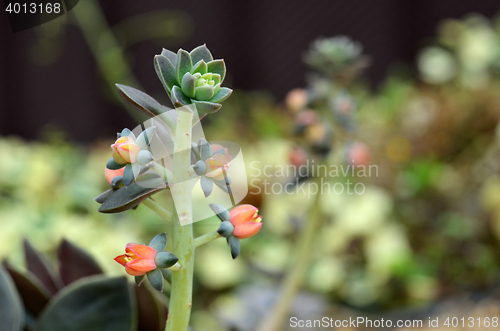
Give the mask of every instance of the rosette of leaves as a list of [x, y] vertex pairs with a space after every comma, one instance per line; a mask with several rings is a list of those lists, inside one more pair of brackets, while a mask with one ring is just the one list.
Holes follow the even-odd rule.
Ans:
[[[231, 182], [230, 178], [225, 171], [231, 158], [226, 152], [226, 151], [223, 147], [212, 152], [212, 148], [206, 139], [201, 138], [197, 144], [193, 144], [192, 150], [197, 161], [193, 166], [193, 169], [198, 176], [200, 176], [200, 185], [206, 198], [212, 193], [214, 184], [227, 193], [230, 193], [230, 186]], [[212, 161], [216, 162], [220, 165], [215, 171], [207, 166]], [[215, 175], [216, 170], [219, 174]]]
[[214, 113], [222, 107], [221, 103], [231, 95], [232, 90], [226, 87], [221, 86], [226, 74], [226, 67], [223, 59], [214, 59], [206, 45], [202, 45], [197, 47], [190, 52], [180, 49], [177, 53], [164, 49], [160, 55], [155, 56], [154, 63], [157, 74], [164, 86], [175, 108], [194, 104], [199, 112], [204, 113]]
[[312, 43], [309, 50], [304, 57], [306, 63], [319, 72], [327, 76], [331, 77], [340, 78], [337, 76], [352, 76], [358, 73], [369, 65], [369, 58], [362, 55], [362, 45], [346, 36], [338, 36], [330, 38], [318, 38]]
[[57, 249], [57, 269], [50, 261], [48, 257], [37, 250], [27, 241], [24, 242], [24, 252], [26, 264], [26, 271], [22, 271], [5, 261], [0, 266], [0, 312], [1, 329], [17, 331], [25, 330], [38, 331], [70, 330], [75, 331], [119, 331], [126, 330], [149, 331], [164, 331], [167, 312], [167, 305], [164, 296], [146, 286], [137, 287], [129, 283], [125, 277], [106, 277], [102, 269], [89, 253], [64, 239]]

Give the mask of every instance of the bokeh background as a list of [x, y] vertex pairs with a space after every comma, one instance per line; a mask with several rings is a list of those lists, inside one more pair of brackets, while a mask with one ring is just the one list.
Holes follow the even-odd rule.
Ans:
[[[370, 163], [378, 166], [380, 176], [357, 179], [367, 186], [364, 195], [324, 196], [319, 203], [322, 217], [302, 289], [291, 310], [295, 316], [354, 316], [361, 313], [376, 316], [416, 316], [447, 315], [500, 316], [500, 160], [500, 26], [498, 1], [343, 1], [233, 2], [229, 1], [129, 2], [84, 0], [67, 15], [38, 27], [13, 34], [5, 16], [0, 23], [0, 243], [0, 256], [23, 268], [22, 239], [26, 236], [37, 248], [53, 256], [59, 240], [66, 238], [90, 252], [110, 275], [124, 272], [113, 260], [127, 242], [146, 242], [163, 228], [163, 220], [141, 205], [136, 211], [110, 215], [97, 214], [98, 205], [93, 199], [109, 187], [102, 174], [115, 133], [125, 127], [134, 128], [142, 118], [120, 100], [113, 83], [122, 83], [144, 90], [165, 105], [170, 104], [155, 73], [152, 58], [164, 47], [174, 50], [206, 43], [216, 58], [223, 56], [228, 67], [227, 85], [236, 90], [220, 112], [202, 120], [207, 139], [234, 141], [241, 145], [246, 161], [277, 166], [295, 162], [297, 116], [286, 97], [293, 88], [308, 88], [309, 94], [320, 89], [310, 74], [314, 70], [304, 62], [304, 56], [315, 38], [345, 35], [360, 43], [371, 62], [348, 90], [356, 105], [352, 118], [357, 124], [355, 140], [368, 147]], [[243, 242], [241, 259], [233, 261], [223, 240], [204, 246], [197, 253], [195, 297], [192, 325], [194, 330], [252, 330], [268, 309], [290, 263], [290, 255], [310, 214], [311, 200], [299, 194], [249, 194], [247, 201], [260, 207], [266, 226], [260, 235]], [[350, 142], [341, 137], [326, 160], [330, 164], [338, 164]], [[199, 234], [214, 229], [217, 221], [207, 220], [195, 225]], [[335, 98], [339, 90], [331, 90], [327, 97]]]

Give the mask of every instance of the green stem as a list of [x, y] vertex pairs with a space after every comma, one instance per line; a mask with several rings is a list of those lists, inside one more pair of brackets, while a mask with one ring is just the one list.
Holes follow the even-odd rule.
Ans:
[[[183, 265], [180, 270], [172, 272], [172, 284], [167, 322], [166, 331], [186, 331], [188, 327], [190, 317], [192, 301], [192, 293], [194, 258], [194, 252], [195, 248], [194, 243], [192, 223], [192, 203], [191, 190], [189, 181], [181, 181], [171, 186], [171, 192], [174, 197], [175, 205], [173, 225], [173, 252], [179, 259], [179, 264]], [[183, 178], [185, 173], [190, 165], [191, 151], [191, 136], [192, 132], [191, 127], [193, 112], [178, 110], [175, 143], [174, 148], [175, 152], [174, 159], [174, 174], [176, 178]]]
[[321, 219], [320, 202], [321, 194], [317, 193], [314, 198], [311, 209], [310, 216], [306, 219], [307, 223], [305, 229], [301, 230], [295, 254], [293, 254], [293, 263], [284, 280], [280, 294], [272, 312], [264, 320], [256, 330], [263, 331], [276, 331], [281, 330], [282, 324], [288, 314], [295, 297], [301, 287], [306, 271], [310, 264], [310, 258], [317, 228], [318, 228]]
[[216, 231], [214, 231], [203, 235], [196, 238], [195, 239], [194, 243], [195, 247], [198, 247], [205, 244], [217, 239], [221, 237], [221, 235]]
[[150, 165], [150, 169], [154, 171], [164, 178], [168, 181], [170, 180], [172, 181], [174, 180], [174, 176], [172, 172], [164, 167], [158, 163], [154, 161], [153, 161], [148, 165]]
[[160, 205], [150, 198], [147, 199], [143, 201], [143, 205], [144, 205], [153, 211], [161, 217], [166, 221], [170, 223], [172, 223], [172, 213], [161, 206]]

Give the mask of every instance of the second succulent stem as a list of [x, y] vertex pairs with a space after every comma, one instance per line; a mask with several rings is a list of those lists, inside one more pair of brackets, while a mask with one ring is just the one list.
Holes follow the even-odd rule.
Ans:
[[300, 233], [300, 235], [294, 256], [293, 263], [285, 278], [276, 303], [273, 310], [256, 330], [263, 331], [274, 331], [281, 330], [281, 326], [288, 314], [295, 297], [299, 290], [303, 282], [307, 269], [310, 264], [310, 258], [316, 232], [320, 223], [321, 217], [321, 210], [320, 205], [321, 193], [316, 193], [311, 207], [311, 211], [304, 229]]

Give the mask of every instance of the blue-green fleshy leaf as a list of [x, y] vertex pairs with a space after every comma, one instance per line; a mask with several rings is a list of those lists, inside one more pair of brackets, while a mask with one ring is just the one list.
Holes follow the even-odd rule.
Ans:
[[203, 60], [206, 62], [209, 62], [213, 60], [213, 56], [209, 50], [206, 46], [206, 44], [197, 47], [193, 49], [190, 53], [193, 63], [197, 63], [198, 61]]
[[154, 64], [155, 70], [166, 91], [170, 94], [171, 90], [174, 85], [178, 84], [176, 72], [174, 65], [166, 57], [161, 55], [157, 55], [154, 59]]
[[177, 80], [179, 83], [183, 81], [182, 80], [183, 76], [191, 70], [193, 64], [189, 53], [183, 49], [179, 49], [175, 65]]
[[220, 103], [224, 101], [228, 98], [229, 98], [232, 93], [232, 90], [228, 88], [224, 87], [221, 87], [217, 93], [210, 99], [210, 102], [216, 103]]
[[114, 158], [111, 157], [108, 161], [106, 165], [106, 169], [107, 168], [111, 170], [117, 170], [122, 168], [127, 164], [120, 164], [115, 161]]
[[208, 68], [206, 62], [202, 60], [201, 60], [194, 64], [191, 70], [191, 72], [192, 74], [199, 73], [202, 75], [206, 73], [207, 73]]
[[212, 203], [212, 204], [209, 205], [210, 207], [214, 212], [221, 220], [222, 221], [230, 221], [230, 214], [228, 210], [224, 207], [221, 205]]
[[208, 68], [208, 72], [213, 73], [219, 74], [221, 78], [221, 83], [224, 79], [226, 74], [226, 68], [224, 60], [220, 59], [218, 60], [214, 60], [207, 63]]
[[183, 76], [181, 86], [182, 91], [186, 96], [190, 98], [194, 98], [195, 96], [195, 89], [196, 77], [192, 75], [192, 74], [188, 72]]
[[163, 290], [163, 276], [160, 270], [156, 269], [151, 271], [146, 274], [149, 282], [156, 291], [162, 292]]
[[190, 100], [183, 94], [179, 86], [174, 86], [172, 90], [171, 99], [173, 105], [177, 108], [185, 106], [191, 104]]
[[205, 176], [201, 176], [200, 183], [201, 187], [205, 197], [207, 197], [212, 193], [213, 189], [213, 180]]
[[193, 99], [190, 100], [195, 104], [196, 108], [200, 113], [204, 113], [211, 114], [216, 112], [223, 106], [220, 104], [207, 101], [200, 101]]
[[153, 248], [158, 252], [162, 251], [166, 247], [167, 243], [167, 238], [166, 233], [161, 233], [157, 235], [150, 241], [149, 246]]

